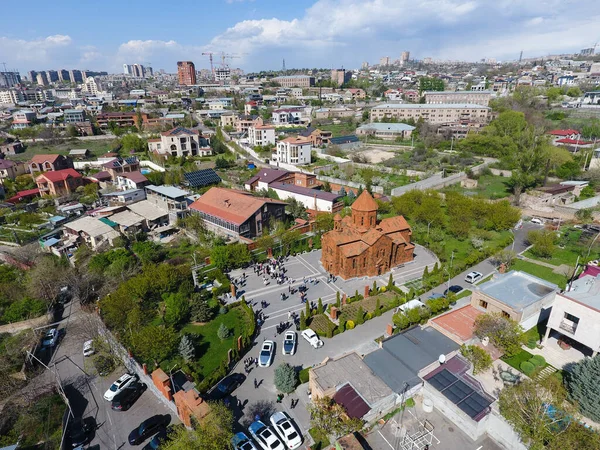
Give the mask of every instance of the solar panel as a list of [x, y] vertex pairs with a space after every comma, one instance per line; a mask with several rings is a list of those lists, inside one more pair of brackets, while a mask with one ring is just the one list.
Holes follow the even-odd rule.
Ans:
[[452, 373], [445, 369], [431, 377], [427, 381], [440, 392], [458, 380]]
[[191, 187], [201, 187], [220, 183], [221, 179], [216, 172], [212, 169], [204, 169], [199, 171], [189, 172], [184, 174], [184, 177]]
[[442, 393], [454, 403], [457, 404], [470, 395], [475, 391], [471, 388], [462, 381], [458, 380], [453, 384], [447, 387]]
[[488, 408], [491, 403], [491, 401], [485, 398], [477, 392], [473, 392], [472, 394], [457, 405], [458, 407], [472, 418], [474, 418], [487, 408]]

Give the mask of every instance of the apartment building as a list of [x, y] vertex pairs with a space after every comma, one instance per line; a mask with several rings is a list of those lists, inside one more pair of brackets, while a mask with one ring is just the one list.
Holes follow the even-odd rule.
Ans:
[[289, 137], [277, 143], [277, 150], [276, 157], [278, 162], [295, 165], [310, 164], [311, 160], [312, 143], [309, 137], [296, 136], [294, 137]]
[[20, 110], [13, 113], [13, 118], [12, 129], [22, 129], [26, 128], [35, 124], [36, 120], [36, 113], [32, 110], [27, 110], [23, 109], [25, 110]]
[[228, 113], [223, 113], [220, 118], [221, 126], [222, 127], [229, 127], [236, 128], [236, 127], [238, 120], [238, 114], [235, 112], [226, 112]]
[[309, 87], [314, 86], [315, 82], [315, 78], [307, 75], [302, 75], [298, 74], [300, 75], [281, 76], [273, 78], [272, 82], [273, 81], [281, 85], [280, 86], [289, 88], [296, 87]]
[[258, 146], [271, 145], [275, 145], [275, 127], [267, 125], [256, 125], [248, 128], [248, 141], [251, 147]]
[[84, 122], [85, 120], [85, 111], [78, 109], [69, 109], [64, 111], [64, 123], [67, 124], [73, 123]]
[[424, 92], [425, 100], [426, 104], [476, 104], [484, 106], [488, 106], [494, 92], [485, 90], [487, 91], [428, 91]]
[[25, 101], [25, 97], [21, 91], [16, 89], [10, 89], [8, 90], [4, 90], [0, 91], [0, 104], [9, 104], [14, 105], [20, 102]]
[[178, 77], [178, 81], [179, 85], [196, 85], [196, 75], [195, 66], [192, 61], [177, 61]]
[[192, 130], [182, 127], [177, 127], [162, 133], [160, 139], [149, 139], [148, 143], [150, 151], [159, 154], [169, 156], [208, 156], [212, 155], [212, 150], [209, 139], [201, 135], [198, 130]]
[[350, 81], [352, 78], [352, 72], [344, 69], [332, 69], [331, 72], [331, 81], [337, 84], [337, 86], [341, 86], [346, 83]]
[[371, 109], [371, 120], [385, 121], [388, 119], [395, 118], [399, 120], [413, 119], [417, 121], [422, 118], [426, 122], [433, 124], [440, 124], [482, 125], [488, 123], [490, 119], [490, 108], [481, 105], [471, 104], [382, 104]]

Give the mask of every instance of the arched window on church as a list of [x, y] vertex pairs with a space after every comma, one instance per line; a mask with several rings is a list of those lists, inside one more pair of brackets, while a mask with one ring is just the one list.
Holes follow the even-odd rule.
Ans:
[[361, 226], [365, 225], [364, 224], [364, 217], [361, 217]]

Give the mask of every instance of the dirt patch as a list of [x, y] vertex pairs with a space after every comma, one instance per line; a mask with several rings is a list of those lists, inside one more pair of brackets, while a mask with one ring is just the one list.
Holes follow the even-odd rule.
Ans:
[[371, 148], [356, 153], [357, 155], [361, 155], [367, 158], [370, 163], [375, 164], [383, 162], [396, 156], [394, 152]]

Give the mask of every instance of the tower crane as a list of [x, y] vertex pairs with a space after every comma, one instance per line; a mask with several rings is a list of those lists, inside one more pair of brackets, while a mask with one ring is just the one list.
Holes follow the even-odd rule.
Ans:
[[218, 53], [210, 52], [203, 52], [202, 55], [207, 55], [209, 56], [211, 71], [214, 80], [215, 76], [215, 72], [213, 62], [213, 55], [215, 55]]

